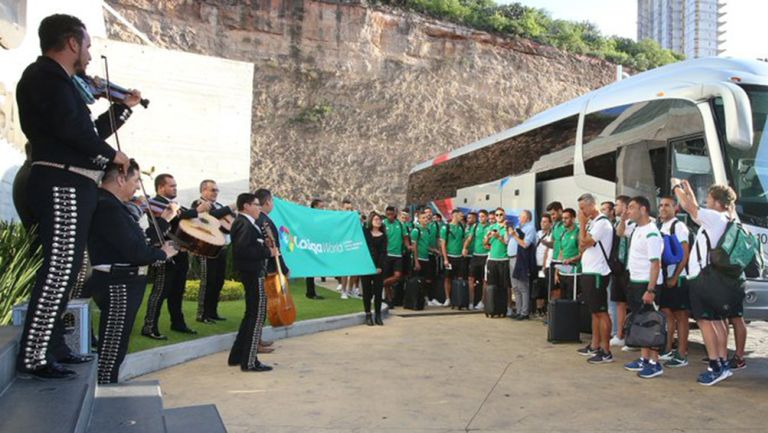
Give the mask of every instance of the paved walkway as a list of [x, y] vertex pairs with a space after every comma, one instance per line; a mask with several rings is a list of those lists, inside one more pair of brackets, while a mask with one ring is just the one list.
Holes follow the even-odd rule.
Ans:
[[632, 355], [619, 352], [616, 364], [592, 366], [575, 353], [576, 345], [549, 345], [545, 340], [545, 329], [539, 321], [515, 322], [505, 319], [488, 319], [479, 314], [423, 317], [390, 317], [383, 327], [356, 327], [276, 342], [276, 353], [261, 356], [263, 361], [276, 367], [272, 373], [244, 373], [226, 366], [226, 353], [216, 354], [139, 379], [160, 379], [167, 407], [216, 403], [230, 433], [359, 432], [385, 433], [486, 432], [511, 432], [604, 433], [653, 431], [765, 433], [768, 422], [768, 358], [748, 359], [749, 367], [718, 386], [708, 388], [695, 384], [703, 351], [696, 345], [691, 355], [692, 365], [680, 370], [667, 369], [663, 377], [645, 381], [620, 368]]

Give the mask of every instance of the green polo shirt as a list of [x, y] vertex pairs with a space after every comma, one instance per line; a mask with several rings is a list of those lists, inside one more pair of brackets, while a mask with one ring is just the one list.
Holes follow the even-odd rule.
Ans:
[[559, 256], [560, 250], [560, 239], [565, 229], [564, 225], [563, 225], [562, 221], [558, 221], [554, 223], [552, 230], [553, 248], [553, 256], [556, 260]]
[[458, 257], [462, 256], [464, 239], [465, 239], [465, 227], [460, 224], [451, 224], [442, 226], [440, 233], [440, 239], [446, 242], [446, 252], [448, 256]]
[[424, 227], [415, 227], [411, 232], [411, 237], [412, 244], [417, 245], [418, 260], [429, 260], [429, 255], [430, 241], [428, 229]]
[[469, 246], [470, 253], [475, 256], [488, 256], [489, 250], [483, 245], [483, 241], [491, 225], [487, 223], [484, 225], [477, 223], [472, 229], [468, 231], [467, 236], [473, 238]]
[[403, 249], [403, 237], [407, 235], [404, 224], [396, 219], [392, 223], [388, 219], [384, 219], [383, 224], [385, 226], [387, 237], [387, 250], [388, 256], [395, 257], [401, 257]]
[[[578, 226], [574, 224], [573, 228], [569, 231], [564, 228], [562, 232], [561, 243], [560, 243], [562, 254], [562, 260], [564, 260], [575, 257], [579, 255], [579, 248], [578, 244], [579, 238], [579, 230]], [[574, 271], [579, 272], [580, 266], [576, 266]], [[561, 271], [562, 274], [572, 274], [571, 272]]]
[[[506, 253], [507, 251], [507, 245], [499, 239], [492, 237], [489, 243], [490, 243], [489, 260], [504, 260], [508, 258]], [[506, 226], [502, 226], [497, 223], [492, 225], [488, 228], [488, 232], [495, 230], [498, 231], [499, 235], [505, 240], [503, 241], [508, 241], [509, 237]]]
[[429, 243], [429, 247], [434, 249], [438, 249], [438, 239], [440, 232], [441, 224], [437, 222], [429, 222], [426, 229], [428, 233]]

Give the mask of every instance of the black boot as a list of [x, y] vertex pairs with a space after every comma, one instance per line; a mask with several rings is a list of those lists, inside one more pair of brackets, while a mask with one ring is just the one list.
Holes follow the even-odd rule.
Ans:
[[371, 313], [366, 313], [366, 317], [365, 321], [366, 325], [370, 326], [374, 326], [374, 324]]
[[377, 314], [375, 317], [375, 324], [381, 326], [383, 326], [383, 322], [380, 314]]

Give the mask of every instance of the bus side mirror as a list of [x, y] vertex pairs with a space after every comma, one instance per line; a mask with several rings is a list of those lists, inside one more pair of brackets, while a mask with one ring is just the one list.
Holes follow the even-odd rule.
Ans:
[[751, 105], [748, 97], [745, 91], [739, 86], [729, 83], [723, 83], [723, 85], [731, 90], [721, 92], [720, 96], [723, 102], [724, 124], [726, 140], [729, 145], [735, 148], [745, 150], [752, 147], [754, 136]]

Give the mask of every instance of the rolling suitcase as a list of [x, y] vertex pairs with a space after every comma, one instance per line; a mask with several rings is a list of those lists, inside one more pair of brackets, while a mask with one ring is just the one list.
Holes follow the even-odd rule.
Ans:
[[468, 284], [466, 280], [458, 279], [452, 280], [451, 291], [450, 295], [451, 309], [457, 308], [460, 310], [464, 308], [468, 309], [470, 300], [469, 299], [469, 288]]
[[500, 289], [494, 285], [488, 285], [486, 289], [486, 302], [484, 305], [484, 312], [487, 317], [504, 317], [506, 316], [508, 300], [507, 297], [507, 291], [504, 289]]
[[[547, 340], [552, 343], [567, 342], [580, 342], [580, 304], [576, 299], [576, 288], [574, 287], [573, 295], [575, 299], [567, 299], [549, 300], [547, 319]], [[552, 281], [550, 281], [550, 288], [549, 292], [551, 293], [551, 285]], [[550, 273], [554, 276], [554, 270]], [[553, 261], [553, 269], [555, 264]]]
[[425, 302], [423, 290], [424, 282], [421, 277], [413, 276], [407, 279], [405, 283], [405, 289], [403, 299], [403, 307], [407, 309], [416, 310], [423, 310]]

